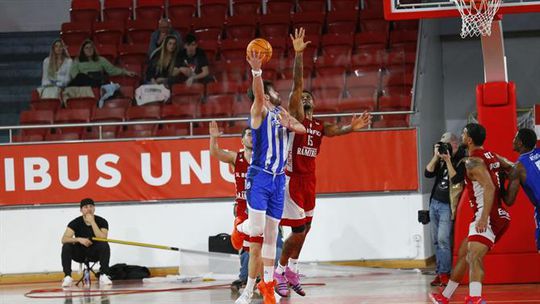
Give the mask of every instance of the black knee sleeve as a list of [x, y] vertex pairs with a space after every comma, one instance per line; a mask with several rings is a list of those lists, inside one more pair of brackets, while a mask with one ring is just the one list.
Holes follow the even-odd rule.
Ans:
[[302, 226], [295, 227], [291, 227], [293, 233], [303, 233], [305, 231], [306, 227], [305, 225], [300, 225]]

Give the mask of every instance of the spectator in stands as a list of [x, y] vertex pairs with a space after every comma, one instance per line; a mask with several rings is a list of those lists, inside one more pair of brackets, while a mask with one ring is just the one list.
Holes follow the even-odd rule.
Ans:
[[156, 49], [160, 47], [167, 36], [175, 36], [177, 40], [177, 44], [180, 49], [183, 44], [181, 34], [172, 28], [170, 20], [167, 18], [161, 18], [158, 23], [158, 29], [152, 33], [150, 41], [148, 54], [149, 58], [152, 58]]
[[85, 40], [82, 44], [80, 49], [78, 58], [73, 63], [71, 67], [70, 74], [72, 79], [69, 84], [69, 86], [85, 87], [83, 86], [99, 87], [105, 83], [107, 74], [111, 76], [126, 75], [132, 77], [136, 76], [136, 73], [122, 68], [116, 67], [103, 57], [99, 56], [96, 50], [94, 43], [90, 40]]
[[62, 283], [62, 287], [70, 287], [73, 281], [71, 274], [71, 260], [81, 263], [87, 261], [94, 262], [99, 261], [101, 267], [100, 272], [99, 281], [100, 285], [108, 285], [113, 284], [108, 276], [109, 271], [110, 249], [109, 244], [105, 242], [92, 241], [92, 237], [107, 238], [109, 225], [107, 221], [102, 217], [95, 215], [95, 204], [92, 199], [87, 198], [80, 201], [80, 210], [83, 215], [74, 219], [68, 224], [61, 241], [63, 245], [61, 255], [63, 270], [65, 276]]
[[41, 86], [38, 90], [41, 98], [58, 98], [59, 96], [60, 89], [66, 87], [70, 80], [70, 70], [72, 63], [72, 61], [62, 40], [57, 38], [51, 45], [49, 56], [43, 60], [42, 81]]
[[184, 80], [187, 85], [190, 85], [194, 82], [207, 83], [212, 79], [209, 73], [208, 60], [205, 51], [198, 47], [196, 36], [191, 33], [186, 36], [183, 50], [179, 54], [179, 62], [181, 63], [180, 72], [181, 80]]
[[465, 167], [464, 161], [462, 161], [466, 154], [464, 149], [460, 147], [458, 138], [454, 133], [446, 132], [442, 136], [439, 142], [434, 145], [433, 157], [427, 165], [425, 169], [425, 177], [430, 178], [435, 177], [435, 183], [432, 189], [430, 200], [430, 208], [429, 212], [431, 225], [431, 237], [435, 248], [436, 266], [436, 277], [431, 283], [432, 286], [446, 286], [449, 280], [452, 264], [452, 243], [451, 238], [453, 227], [453, 213], [459, 199], [460, 191], [456, 196], [451, 190], [454, 185], [459, 185], [464, 181]]
[[148, 66], [146, 74], [146, 83], [157, 84], [162, 84], [169, 88], [172, 85], [179, 74], [179, 69], [180, 65], [178, 61], [178, 41], [176, 37], [172, 35], [168, 35], [165, 39], [163, 44], [157, 48], [152, 57]]

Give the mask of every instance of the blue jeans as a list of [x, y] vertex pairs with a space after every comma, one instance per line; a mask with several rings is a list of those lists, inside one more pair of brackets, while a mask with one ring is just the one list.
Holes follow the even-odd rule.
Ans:
[[[240, 260], [241, 266], [239, 275], [239, 279], [243, 281], [247, 281], [248, 275], [249, 253], [250, 252], [242, 251], [240, 255]], [[281, 255], [283, 244], [283, 238], [281, 229], [279, 229], [278, 234], [276, 249], [276, 258], [275, 262], [277, 266], [277, 263]]]
[[451, 239], [452, 229], [453, 223], [451, 219], [451, 213], [450, 204], [441, 202], [435, 199], [431, 199], [430, 206], [431, 235], [433, 244], [435, 248], [436, 264], [436, 274], [450, 274], [452, 264]]

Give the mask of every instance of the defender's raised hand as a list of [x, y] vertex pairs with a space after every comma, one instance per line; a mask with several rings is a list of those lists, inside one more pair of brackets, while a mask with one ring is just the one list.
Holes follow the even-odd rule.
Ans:
[[294, 36], [291, 34], [290, 36], [294, 49], [296, 53], [303, 52], [307, 46], [312, 42], [310, 41], [304, 42], [305, 33], [305, 29], [301, 27], [301, 28], [295, 30]]
[[372, 118], [371, 114], [366, 111], [364, 111], [358, 118], [355, 114], [353, 117], [351, 121], [351, 127], [353, 131], [357, 131], [371, 124], [371, 120]]

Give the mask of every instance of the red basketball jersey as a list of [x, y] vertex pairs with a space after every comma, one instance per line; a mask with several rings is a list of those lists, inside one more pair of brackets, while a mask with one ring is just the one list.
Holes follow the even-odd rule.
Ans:
[[[493, 183], [495, 187], [494, 200], [490, 213], [491, 222], [501, 217], [510, 217], [502, 205], [500, 190], [500, 184], [499, 173], [501, 165], [496, 156], [490, 152], [483, 149], [473, 150], [471, 157], [476, 157], [482, 159], [486, 166], [490, 174]], [[466, 186], [469, 196], [469, 202], [477, 218], [480, 217], [479, 209], [483, 208], [484, 202], [484, 190], [477, 181], [471, 181], [467, 175], [465, 177]]]
[[236, 197], [235, 199], [237, 203], [236, 209], [236, 213], [237, 217], [247, 217], [247, 208], [245, 186], [245, 182], [247, 171], [249, 166], [249, 162], [245, 157], [243, 149], [237, 153], [235, 161], [234, 172], [235, 177]]
[[302, 123], [305, 127], [308, 133], [300, 135], [292, 132], [292, 144], [289, 150], [288, 159], [286, 169], [287, 173], [306, 175], [307, 174], [315, 174], [315, 159], [320, 150], [320, 146], [322, 142], [322, 138], [324, 134], [324, 126], [323, 122], [316, 119], [310, 120], [306, 117]]

